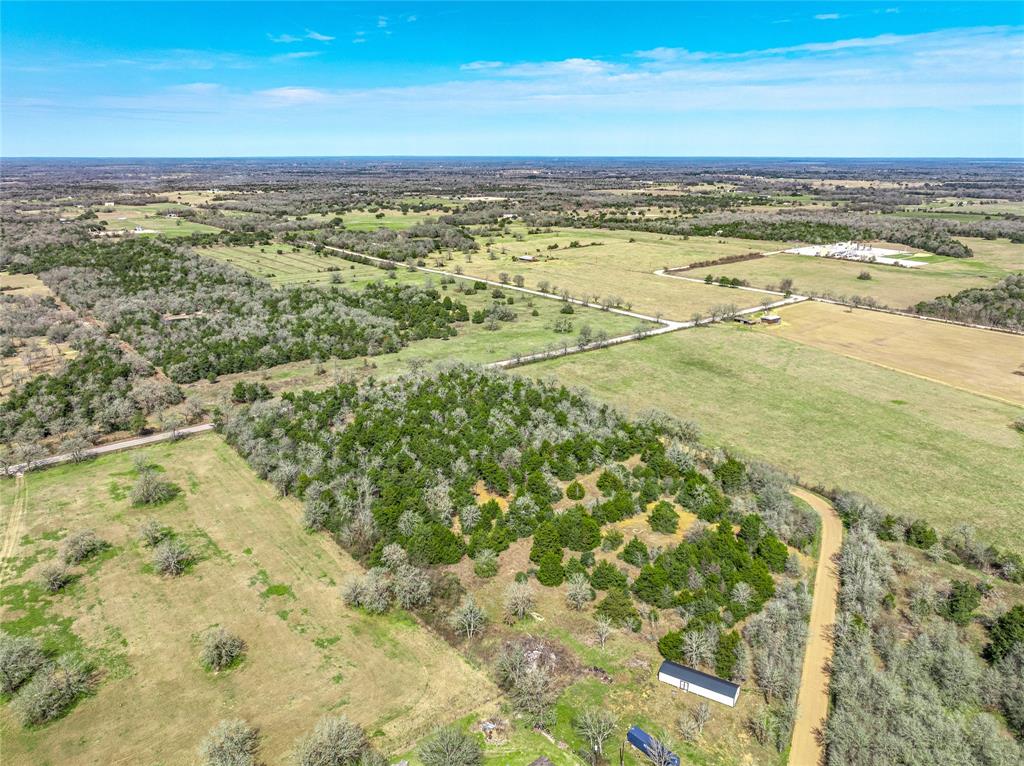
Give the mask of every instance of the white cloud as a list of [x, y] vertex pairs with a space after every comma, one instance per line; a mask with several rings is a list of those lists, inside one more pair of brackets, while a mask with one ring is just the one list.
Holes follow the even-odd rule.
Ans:
[[282, 61], [303, 59], [315, 57], [322, 55], [320, 51], [298, 51], [279, 55], [272, 58], [273, 61]]
[[504, 62], [498, 61], [474, 61], [461, 65], [459, 69], [466, 71], [471, 71], [495, 69], [505, 66]]
[[284, 34], [276, 36], [268, 33], [268, 38], [275, 43], [292, 43], [301, 41], [303, 38], [288, 34]]
[[384, 16], [379, 16], [377, 22], [377, 27], [382, 29], [388, 27], [388, 17]]
[[325, 35], [308, 29], [307, 28], [305, 37], [308, 39], [324, 42], [328, 42], [336, 39], [332, 36]]
[[837, 20], [843, 17], [838, 13], [825, 13], [821, 14], [816, 14], [813, 18], [820, 21], [827, 20]]
[[323, 103], [330, 99], [330, 94], [319, 89], [295, 86], [282, 87], [257, 91], [252, 94], [257, 99], [257, 105], [277, 107], [305, 105]]
[[207, 82], [194, 82], [179, 85], [171, 86], [171, 90], [184, 93], [197, 94], [208, 94], [216, 92], [220, 90], [222, 86], [220, 84]]

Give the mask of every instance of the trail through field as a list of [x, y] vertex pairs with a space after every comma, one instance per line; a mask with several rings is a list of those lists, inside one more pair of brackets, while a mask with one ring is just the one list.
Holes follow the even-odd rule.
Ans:
[[820, 515], [822, 522], [820, 553], [816, 572], [808, 636], [798, 696], [789, 761], [790, 766], [815, 766], [824, 763], [824, 749], [821, 739], [829, 706], [829, 678], [826, 667], [830, 664], [834, 648], [829, 632], [836, 618], [839, 583], [838, 568], [835, 561], [841, 547], [843, 531], [842, 523], [831, 504], [819, 496], [801, 488], [793, 487], [790, 492], [807, 503]]
[[24, 526], [24, 522], [27, 511], [27, 487], [24, 474], [17, 474], [15, 481], [15, 488], [13, 501], [11, 509], [3, 509], [4, 522], [4, 531], [2, 543], [0, 550], [0, 585], [6, 584], [12, 558], [17, 548]]

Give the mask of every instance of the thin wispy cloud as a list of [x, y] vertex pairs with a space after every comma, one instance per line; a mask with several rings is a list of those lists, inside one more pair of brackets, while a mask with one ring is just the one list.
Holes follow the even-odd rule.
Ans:
[[832, 20], [837, 20], [843, 17], [840, 13], [823, 13], [814, 15], [814, 19], [819, 21]]
[[335, 37], [327, 35], [311, 30], [306, 29], [306, 38], [309, 39], [323, 42], [327, 42], [331, 41], [335, 39]]
[[295, 52], [290, 52], [272, 57], [272, 61], [278, 62], [285, 61], [306, 59], [316, 57], [321, 55], [321, 51], [299, 51]]

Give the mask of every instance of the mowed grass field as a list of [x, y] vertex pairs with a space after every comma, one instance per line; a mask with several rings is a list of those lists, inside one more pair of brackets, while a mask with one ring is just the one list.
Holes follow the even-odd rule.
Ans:
[[167, 218], [167, 213], [174, 213], [184, 209], [183, 206], [170, 203], [160, 203], [151, 205], [102, 207], [96, 210], [98, 218], [106, 223], [107, 230], [112, 231], [120, 229], [133, 230], [137, 225], [147, 230], [152, 230], [164, 236], [188, 236], [194, 233], [210, 233], [220, 231], [216, 227], [194, 222], [181, 218]]
[[[700, 237], [689, 238], [640, 232], [587, 229], [558, 229], [549, 233], [529, 234], [524, 226], [514, 225], [509, 236], [478, 238], [482, 251], [472, 255], [472, 261], [461, 265], [467, 274], [496, 280], [500, 272], [524, 275], [527, 287], [535, 288], [543, 281], [560, 290], [568, 290], [573, 296], [594, 299], [618, 296], [635, 311], [677, 320], [689, 320], [695, 312], [705, 314], [713, 305], [733, 303], [741, 308], [758, 305], [765, 296], [664, 278], [653, 274], [654, 270], [732, 255], [789, 247], [791, 243]], [[514, 260], [521, 255], [535, 256], [539, 262], [531, 263]], [[489, 259], [488, 250], [496, 256], [496, 260]], [[581, 247], [569, 247], [575, 240]], [[556, 243], [559, 249], [547, 249]]]
[[964, 521], [975, 525], [981, 537], [1024, 553], [1024, 438], [1010, 426], [1023, 409], [749, 328], [721, 325], [660, 336], [635, 343], [527, 366], [519, 373], [536, 377], [552, 376], [566, 384], [586, 386], [598, 397], [632, 412], [655, 408], [700, 425], [710, 440], [798, 473], [804, 481], [858, 491], [902, 514], [926, 519], [947, 530]]
[[[9, 532], [18, 542], [14, 560], [15, 577], [2, 589], [2, 630], [41, 637], [50, 650], [78, 652], [98, 666], [100, 680], [95, 694], [80, 701], [64, 718], [38, 729], [23, 730], [9, 706], [0, 707], [4, 764], [195, 764], [197, 746], [210, 727], [222, 718], [242, 717], [261, 727], [264, 758], [267, 763], [283, 763], [295, 741], [328, 712], [342, 713], [362, 724], [383, 752], [404, 751], [433, 726], [479, 711], [485, 714], [498, 693], [487, 676], [473, 668], [443, 641], [403, 612], [373, 618], [345, 607], [338, 586], [360, 567], [326, 536], [305, 532], [298, 502], [277, 497], [218, 436], [212, 434], [27, 475], [27, 512]], [[32, 581], [39, 564], [53, 557], [63, 534], [89, 527], [114, 546], [79, 570], [74, 583], [57, 595], [46, 595]], [[171, 527], [198, 555], [198, 562], [182, 577], [167, 580], [151, 571], [149, 550], [136, 541], [136, 526], [149, 517]], [[222, 625], [248, 642], [246, 657], [239, 666], [216, 675], [203, 669], [198, 660], [200, 635], [213, 625]], [[137, 454], [163, 468], [162, 478], [178, 485], [184, 493], [164, 506], [140, 511], [128, 500]], [[10, 523], [15, 482], [0, 482], [4, 522]]]
[[864, 310], [852, 310], [832, 304], [805, 302], [777, 310], [783, 321], [779, 326], [757, 328], [759, 332], [779, 336], [840, 354], [941, 382], [954, 387], [1024, 405], [1024, 336], [963, 327]]
[[[914, 269], [779, 253], [760, 259], [687, 271], [683, 275], [701, 279], [709, 275], [745, 279], [754, 287], [775, 287], [785, 278], [792, 279], [794, 292], [806, 291], [840, 297], [869, 296], [887, 306], [905, 308], [925, 300], [971, 288], [989, 288], [1014, 271], [1024, 270], [1024, 245], [1016, 245], [1006, 240], [987, 241], [965, 238], [964, 242], [974, 249], [975, 257], [968, 259], [957, 259], [926, 254], [914, 259], [923, 261], [927, 265]], [[871, 274], [871, 280], [858, 279], [862, 271]]]

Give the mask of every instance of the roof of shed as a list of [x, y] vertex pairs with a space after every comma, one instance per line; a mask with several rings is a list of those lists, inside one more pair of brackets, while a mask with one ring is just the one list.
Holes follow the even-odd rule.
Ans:
[[663, 673], [672, 677], [730, 697], [735, 697], [740, 687], [736, 684], [703, 672], [665, 660], [659, 668], [659, 673]]

